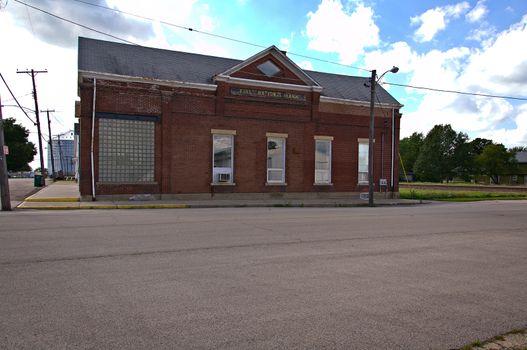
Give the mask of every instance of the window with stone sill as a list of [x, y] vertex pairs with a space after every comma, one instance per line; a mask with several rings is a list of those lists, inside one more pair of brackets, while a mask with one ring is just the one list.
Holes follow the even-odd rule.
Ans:
[[268, 137], [267, 142], [267, 183], [285, 183], [285, 155], [286, 139], [281, 137]]
[[358, 148], [358, 180], [359, 184], [368, 184], [368, 166], [369, 156], [368, 158], [369, 150], [369, 145], [368, 141], [359, 141]]
[[213, 177], [212, 182], [215, 184], [233, 184], [233, 145], [234, 135], [214, 134], [213, 137]]
[[327, 139], [315, 139], [315, 184], [331, 184], [331, 140]]

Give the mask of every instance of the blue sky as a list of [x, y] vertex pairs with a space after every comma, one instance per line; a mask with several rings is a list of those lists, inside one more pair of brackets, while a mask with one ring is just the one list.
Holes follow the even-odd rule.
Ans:
[[[380, 0], [372, 1], [322, 0], [300, 1], [276, 0], [155, 0], [151, 1], [115, 0], [83, 0], [91, 3], [265, 46], [275, 45], [288, 51], [291, 58], [303, 68], [350, 75], [369, 75], [368, 71], [342, 66], [346, 65], [366, 69], [376, 69], [380, 74], [395, 65], [401, 69], [398, 74], [387, 74], [383, 80], [387, 82], [452, 90], [522, 97], [527, 96], [527, 0], [409, 1]], [[0, 31], [10, 36], [3, 36], [0, 70], [24, 106], [32, 107], [30, 78], [16, 73], [16, 69], [47, 68], [49, 73], [37, 77], [41, 107], [58, 110], [53, 116], [53, 134], [71, 129], [74, 122], [73, 108], [76, 97], [76, 45], [78, 36], [115, 40], [59, 20], [14, 1], [1, 0]], [[527, 145], [527, 101], [459, 95], [384, 85], [404, 105], [401, 132], [401, 138], [417, 131], [425, 133], [435, 124], [451, 123], [455, 130], [468, 133], [471, 138], [486, 137], [509, 146]], [[39, 8], [141, 45], [243, 59], [254, 55], [260, 48], [197, 33], [84, 4], [73, 0], [20, 0]], [[3, 115], [15, 117], [33, 131], [31, 123], [14, 107], [5, 107]], [[5, 104], [13, 104], [5, 87], [0, 85], [0, 93]], [[295, 53], [340, 63], [330, 64], [293, 55]]]

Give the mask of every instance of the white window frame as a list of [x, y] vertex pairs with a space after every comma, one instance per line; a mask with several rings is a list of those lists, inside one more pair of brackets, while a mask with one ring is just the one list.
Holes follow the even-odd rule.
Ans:
[[[266, 143], [267, 156], [266, 160], [267, 174], [266, 181], [267, 179], [267, 184], [271, 184], [271, 185], [275, 184], [286, 185], [285, 179], [286, 173], [286, 155], [287, 139], [288, 135], [279, 133], [266, 133], [267, 138]], [[269, 168], [267, 160], [269, 159], [269, 152], [268, 145], [270, 140], [274, 140], [282, 142], [282, 157], [283, 161], [282, 168]], [[271, 180], [269, 175], [271, 171], [282, 171], [281, 176], [282, 175], [280, 180]]]
[[[315, 165], [314, 174], [315, 178], [314, 185], [332, 185], [332, 142], [334, 138], [330, 136], [314, 136], [315, 144]], [[316, 151], [317, 147], [317, 143], [329, 143], [329, 154], [328, 169], [317, 169], [317, 153]], [[323, 173], [327, 173], [327, 180], [321, 180], [319, 175]]]
[[[362, 184], [361, 185], [369, 183], [368, 179], [368, 175], [369, 149], [369, 139], [365, 138], [360, 138], [356, 141], [358, 141], [357, 160], [358, 166], [357, 170], [358, 180], [358, 184]], [[360, 155], [361, 145], [365, 147], [366, 151], [366, 162], [365, 167], [366, 171], [361, 172], [361, 168]], [[365, 174], [365, 180], [361, 180], [361, 173]], [[372, 141], [375, 142], [375, 140]]]
[[[212, 139], [212, 165], [211, 163], [212, 171], [212, 185], [234, 185], [234, 149], [235, 145], [234, 144], [236, 132], [235, 130], [229, 130], [211, 129]], [[215, 137], [229, 137], [231, 140], [231, 159], [229, 168], [215, 168]], [[229, 181], [220, 181], [220, 174], [229, 174]]]

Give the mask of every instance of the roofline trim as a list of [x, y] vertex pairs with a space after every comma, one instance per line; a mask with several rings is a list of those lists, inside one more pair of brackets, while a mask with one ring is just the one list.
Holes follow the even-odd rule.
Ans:
[[[369, 107], [371, 102], [367, 101], [363, 101], [353, 100], [338, 98], [324, 96], [320, 96], [320, 102], [330, 103], [343, 104], [352, 105], [365, 106]], [[375, 104], [376, 106], [394, 108], [401, 108], [405, 105], [400, 104], [382, 103], [376, 102]]]
[[212, 84], [208, 84], [196, 83], [177, 81], [158, 79], [152, 78], [136, 77], [132, 76], [122, 75], [108, 73], [104, 73], [89, 71], [79, 70], [79, 77], [93, 78], [102, 79], [125, 82], [150, 83], [154, 83], [160, 85], [174, 87], [179, 87], [212, 91], [216, 91], [218, 85]]
[[214, 77], [214, 81], [226, 82], [234, 84], [245, 85], [249, 85], [259, 87], [263, 87], [283, 89], [292, 90], [296, 91], [321, 92], [323, 88], [319, 86], [293, 85], [295, 84], [281, 83], [273, 82], [256, 80], [241, 78], [232, 77], [227, 75], [220, 74]]
[[317, 82], [295, 63], [280, 50], [274, 45], [273, 45], [242, 61], [224, 72], [218, 75], [228, 76], [241, 69], [253, 63], [268, 54], [270, 54], [278, 60], [283, 64], [290, 70], [298, 75], [300, 79], [310, 86], [320, 86]]

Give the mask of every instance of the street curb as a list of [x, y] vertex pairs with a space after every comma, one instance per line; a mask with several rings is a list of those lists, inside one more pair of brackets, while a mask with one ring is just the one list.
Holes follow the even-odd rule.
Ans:
[[[337, 208], [368, 207], [367, 203], [295, 203], [266, 203], [254, 204], [256, 203], [240, 204], [219, 205], [211, 204], [172, 204], [168, 203], [152, 204], [90, 204], [86, 202], [79, 202], [74, 205], [31, 205], [31, 202], [35, 203], [35, 201], [27, 201], [21, 203], [16, 207], [17, 209], [48, 210], [70, 210], [93, 209], [199, 209], [222, 208]], [[395, 203], [377, 204], [376, 207], [411, 206], [429, 204], [424, 202], [422, 203]]]
[[24, 200], [26, 202], [80, 202], [80, 199], [75, 197], [51, 197], [37, 198], [33, 198], [29, 197]]
[[16, 207], [16, 209], [20, 209], [25, 210], [29, 209], [46, 210], [75, 210], [80, 209], [79, 207], [67, 206], [24, 206], [23, 203]]
[[24, 210], [28, 209], [37, 210], [70, 210], [93, 209], [180, 209], [189, 208], [190, 206], [183, 204], [140, 204], [136, 205], [130, 204], [87, 204], [67, 205], [62, 205], [50, 206], [52, 205], [37, 206], [29, 204], [29, 205], [23, 202], [15, 208]]
[[120, 205], [116, 205], [116, 209], [179, 209], [188, 208], [191, 207], [185, 204], [143, 204], [139, 205], [127, 204], [118, 204]]

